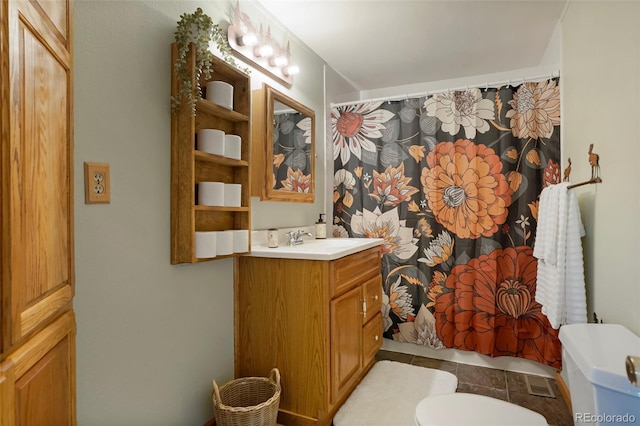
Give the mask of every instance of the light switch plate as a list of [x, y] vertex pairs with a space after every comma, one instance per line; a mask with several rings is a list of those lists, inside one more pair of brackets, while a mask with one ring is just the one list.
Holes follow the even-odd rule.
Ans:
[[110, 183], [109, 164], [105, 163], [94, 163], [84, 162], [85, 178], [85, 204], [104, 203], [110, 203]]

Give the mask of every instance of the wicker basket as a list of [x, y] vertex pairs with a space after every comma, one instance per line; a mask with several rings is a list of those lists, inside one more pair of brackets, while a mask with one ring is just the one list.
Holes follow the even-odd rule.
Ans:
[[280, 383], [280, 374], [278, 368], [273, 368], [268, 378], [258, 377], [246, 377], [233, 380], [218, 388], [217, 383], [213, 379], [213, 393], [212, 397], [215, 417], [217, 426], [272, 426], [276, 425], [281, 390]]

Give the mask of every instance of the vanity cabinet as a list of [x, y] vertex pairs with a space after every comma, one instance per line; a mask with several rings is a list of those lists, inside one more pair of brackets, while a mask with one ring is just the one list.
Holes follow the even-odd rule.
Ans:
[[[233, 85], [233, 111], [206, 100], [206, 93], [197, 101], [195, 115], [186, 101], [182, 100], [178, 108], [172, 111], [171, 132], [171, 264], [190, 263], [226, 257], [230, 255], [211, 258], [195, 258], [195, 231], [247, 230], [250, 248], [250, 135], [251, 97], [249, 76], [216, 57], [211, 57], [211, 80], [201, 77], [200, 86], [204, 92], [208, 81], [222, 81]], [[239, 160], [197, 150], [196, 137], [200, 129], [218, 129], [227, 134], [239, 135], [241, 139], [241, 156]], [[218, 182], [241, 185], [241, 207], [220, 207], [197, 205], [197, 184], [201, 182]], [[178, 54], [178, 48], [175, 42], [172, 46], [172, 76], [171, 95], [176, 98], [182, 85], [174, 69]], [[192, 45], [186, 59], [188, 73], [194, 83], [196, 78], [194, 49]], [[192, 84], [195, 95], [196, 85]]]
[[382, 342], [381, 288], [381, 247], [375, 247], [331, 261], [242, 256], [236, 259], [235, 272], [235, 370], [236, 377], [253, 376], [267, 377], [273, 367], [280, 369], [282, 389], [278, 422], [285, 425], [330, 425], [334, 415], [373, 364]]

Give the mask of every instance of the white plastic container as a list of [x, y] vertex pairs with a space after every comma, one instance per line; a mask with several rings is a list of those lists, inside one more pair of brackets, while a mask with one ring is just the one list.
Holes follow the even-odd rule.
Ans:
[[224, 206], [229, 207], [241, 207], [241, 196], [242, 184], [224, 184]]
[[195, 232], [195, 258], [211, 258], [216, 257], [217, 253], [217, 232], [209, 231], [202, 232]]
[[233, 87], [231, 84], [221, 81], [212, 81], [206, 84], [206, 99], [220, 106], [233, 110]]
[[221, 182], [199, 182], [198, 185], [198, 205], [211, 206], [225, 206], [225, 197], [224, 192], [225, 184]]
[[220, 231], [216, 232], [217, 236], [217, 255], [219, 256], [232, 254], [234, 250], [234, 231], [230, 230], [225, 231]]
[[225, 155], [224, 151], [225, 145], [225, 134], [222, 130], [214, 129], [201, 129], [197, 135], [197, 149], [204, 152], [221, 156]]
[[229, 134], [225, 134], [225, 156], [233, 159], [240, 160], [241, 158], [241, 137], [237, 135]]

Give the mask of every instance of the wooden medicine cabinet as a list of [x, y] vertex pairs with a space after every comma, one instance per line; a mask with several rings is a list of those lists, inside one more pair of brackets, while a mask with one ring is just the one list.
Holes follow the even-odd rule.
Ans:
[[314, 111], [295, 100], [263, 83], [262, 88], [252, 92], [252, 180], [251, 195], [258, 197], [262, 200], [289, 202], [314, 203], [315, 186], [315, 115]]

